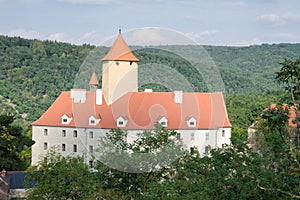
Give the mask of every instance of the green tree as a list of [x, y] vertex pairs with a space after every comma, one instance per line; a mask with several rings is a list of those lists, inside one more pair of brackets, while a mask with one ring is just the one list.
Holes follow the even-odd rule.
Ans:
[[24, 170], [27, 168], [26, 161], [21, 158], [21, 153], [25, 148], [30, 147], [34, 144], [34, 141], [23, 133], [23, 129], [20, 127], [12, 124], [14, 120], [14, 116], [4, 115], [0, 115], [0, 156], [1, 158], [0, 163], [0, 167], [1, 169], [12, 170]]
[[[139, 134], [137, 139], [130, 143], [126, 142], [126, 132], [122, 130], [113, 130], [104, 138], [99, 147], [101, 155], [97, 164], [98, 176], [99, 184], [103, 191], [102, 195], [108, 198], [114, 199], [125, 198], [142, 198], [146, 193], [152, 183], [156, 183], [171, 178], [174, 174], [176, 170], [176, 164], [184, 152], [182, 145], [176, 138], [177, 132], [172, 130], [165, 130], [162, 126], [157, 125], [155, 131], [146, 131]], [[106, 196], [113, 194], [116, 196]]]
[[56, 153], [55, 149], [52, 149], [37, 166], [31, 167], [28, 171], [26, 177], [26, 186], [29, 187], [30, 183], [34, 182], [36, 185], [29, 192], [27, 199], [31, 200], [40, 199], [50, 200], [89, 199], [94, 199], [92, 195], [95, 195], [96, 189], [94, 174], [90, 172], [88, 167], [85, 163], [83, 157], [64, 157], [57, 153]]

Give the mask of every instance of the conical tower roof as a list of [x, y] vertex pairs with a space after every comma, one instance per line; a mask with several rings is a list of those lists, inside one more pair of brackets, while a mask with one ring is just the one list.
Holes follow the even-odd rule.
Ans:
[[120, 33], [115, 41], [113, 45], [107, 54], [102, 60], [105, 61], [109, 61], [107, 60], [114, 61], [133, 61], [137, 62], [139, 61], [132, 52], [128, 46]]
[[89, 85], [98, 85], [98, 80], [95, 72], [93, 72], [93, 73], [90, 80]]

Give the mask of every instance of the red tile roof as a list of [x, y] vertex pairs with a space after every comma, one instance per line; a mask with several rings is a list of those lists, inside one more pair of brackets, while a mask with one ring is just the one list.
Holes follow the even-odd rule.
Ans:
[[[222, 93], [183, 93], [183, 103], [174, 103], [174, 92], [130, 92], [120, 98], [110, 105], [107, 105], [104, 98], [102, 100], [102, 105], [96, 105], [96, 92], [87, 91], [85, 103], [74, 103], [70, 96], [70, 92], [63, 92], [46, 112], [36, 121], [31, 124], [34, 125], [49, 126], [99, 128], [110, 129], [118, 128], [116, 122], [117, 118], [121, 116], [129, 121], [124, 129], [132, 130], [153, 129], [155, 123], [159, 121], [162, 117], [168, 118], [168, 125], [165, 129], [213, 129], [221, 127], [231, 127], [228, 117]], [[69, 124], [61, 124], [61, 116], [66, 113], [73, 113], [73, 118]], [[90, 126], [88, 120], [92, 115], [101, 117], [100, 122], [95, 126]], [[196, 127], [188, 127], [186, 120], [193, 116], [196, 120]]]
[[105, 61], [111, 60], [112, 61], [133, 61], [138, 62], [139, 60], [137, 59], [129, 48], [122, 36], [123, 35], [119, 34], [113, 45], [107, 54], [102, 60]]
[[98, 85], [99, 83], [95, 72], [93, 72], [93, 73], [90, 80], [89, 84], [92, 85]]

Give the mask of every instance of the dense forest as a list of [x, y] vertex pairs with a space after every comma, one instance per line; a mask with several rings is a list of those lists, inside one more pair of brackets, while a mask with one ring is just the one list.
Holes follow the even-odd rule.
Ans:
[[[203, 77], [206, 73], [205, 69], [201, 72], [193, 67], [195, 64], [186, 59], [172, 53], [174, 49], [187, 55], [193, 55], [201, 50], [201, 54], [206, 54], [211, 57], [210, 64], [215, 64], [225, 87], [224, 91], [231, 122], [236, 129], [241, 128], [245, 130], [261, 112], [261, 110], [276, 99], [281, 89], [274, 79], [275, 73], [280, 67], [279, 63], [285, 58], [294, 59], [300, 54], [300, 44], [276, 44], [270, 45], [264, 44], [245, 47], [204, 46], [200, 48], [189, 45], [167, 47], [163, 46], [149, 47], [132, 47], [136, 55], [140, 60], [139, 65], [142, 69], [154, 69], [166, 66], [164, 75], [173, 70], [185, 78], [189, 84], [190, 89], [181, 86], [172, 73], [168, 76], [163, 77], [159, 85], [156, 80], [139, 80], [140, 82], [144, 81], [146, 85], [141, 85], [141, 89], [151, 86], [155, 91], [178, 89], [197, 91], [207, 91], [207, 80], [203, 81]], [[109, 47], [97, 47], [89, 45], [78, 46], [65, 43], [50, 41], [30, 40], [17, 37], [0, 36], [0, 103], [1, 107], [0, 113], [15, 113], [18, 123], [27, 125], [38, 118], [51, 104], [58, 96], [62, 92], [78, 86], [87, 87], [88, 80], [92, 72], [96, 71], [101, 80], [101, 59], [107, 52]], [[164, 83], [175, 85], [180, 88], [168, 88]], [[147, 70], [140, 70], [147, 74]]]

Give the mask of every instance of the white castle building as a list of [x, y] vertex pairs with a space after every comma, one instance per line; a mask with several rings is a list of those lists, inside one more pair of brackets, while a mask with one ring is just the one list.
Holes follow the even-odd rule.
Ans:
[[186, 148], [191, 148], [196, 147], [202, 155], [209, 152], [210, 148], [222, 147], [225, 144], [230, 144], [231, 132], [231, 125], [229, 121], [223, 96], [221, 92], [211, 93], [186, 93], [181, 91], [167, 92], [153, 92], [149, 89], [144, 92], [138, 92], [138, 60], [129, 48], [120, 33], [110, 50], [102, 60], [102, 89], [98, 89], [98, 81], [95, 73], [92, 74], [90, 82], [90, 91], [83, 89], [72, 89], [68, 92], [63, 92], [49, 108], [39, 119], [32, 123], [32, 139], [36, 142], [32, 147], [32, 165], [36, 165], [43, 157], [52, 146], [59, 147], [58, 149], [62, 155], [86, 155], [86, 162], [92, 166], [93, 162], [92, 155], [98, 145], [98, 138], [103, 136], [112, 129], [123, 129], [127, 131], [129, 140], [145, 130], [153, 130], [156, 122], [160, 123], [165, 129], [176, 130]]

